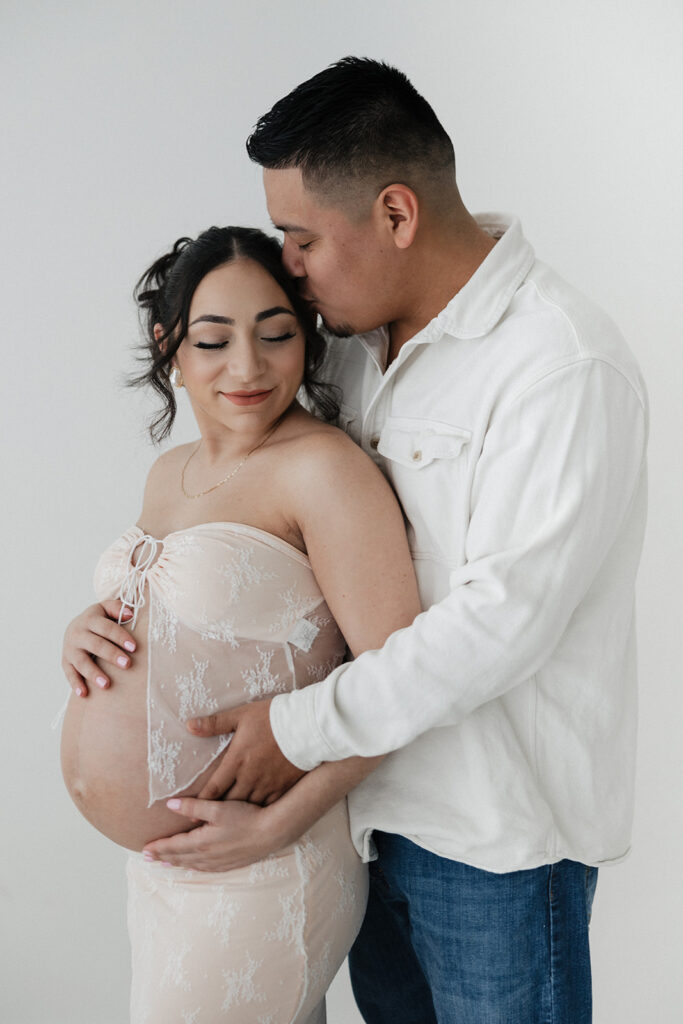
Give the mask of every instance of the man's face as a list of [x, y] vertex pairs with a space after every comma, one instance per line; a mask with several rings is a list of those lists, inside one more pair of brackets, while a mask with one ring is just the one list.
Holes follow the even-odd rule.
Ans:
[[341, 336], [369, 331], [392, 320], [390, 261], [393, 247], [376, 209], [360, 222], [354, 222], [338, 207], [322, 204], [315, 194], [305, 188], [299, 168], [264, 170], [264, 184], [269, 212], [275, 227], [284, 232], [283, 262], [288, 272], [299, 280], [300, 292], [321, 316], [326, 328], [332, 333]]

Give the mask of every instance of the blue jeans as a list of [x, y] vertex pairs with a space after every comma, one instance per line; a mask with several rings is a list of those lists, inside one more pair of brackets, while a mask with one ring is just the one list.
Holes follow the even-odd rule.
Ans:
[[366, 1024], [591, 1024], [592, 1006], [588, 928], [598, 869], [567, 860], [529, 870], [494, 874], [434, 855], [400, 836], [374, 832], [380, 858], [370, 866], [370, 896], [365, 920], [349, 957], [353, 992]]

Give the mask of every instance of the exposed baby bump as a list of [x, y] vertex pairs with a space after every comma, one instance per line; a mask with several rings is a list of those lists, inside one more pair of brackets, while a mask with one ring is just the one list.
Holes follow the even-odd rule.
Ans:
[[[140, 850], [147, 841], [191, 828], [191, 824], [167, 809], [163, 800], [148, 807], [149, 795], [147, 754], [146, 659], [136, 656], [133, 666], [126, 671], [108, 672], [112, 680], [112, 687], [102, 692], [93, 687], [87, 699], [71, 696], [66, 711], [62, 733], [61, 751], [62, 771], [67, 788], [78, 809], [91, 824], [112, 840], [130, 849]], [[210, 768], [190, 788], [196, 794]]]

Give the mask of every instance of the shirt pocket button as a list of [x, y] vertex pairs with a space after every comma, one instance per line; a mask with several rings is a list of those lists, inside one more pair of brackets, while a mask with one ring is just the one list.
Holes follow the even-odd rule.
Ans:
[[422, 452], [421, 450], [417, 450], [413, 452], [412, 456], [412, 460], [415, 462], [421, 461], [422, 457]]

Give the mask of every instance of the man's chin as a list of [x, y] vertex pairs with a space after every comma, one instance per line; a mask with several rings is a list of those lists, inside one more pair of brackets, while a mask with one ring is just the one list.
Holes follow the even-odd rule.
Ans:
[[329, 335], [339, 338], [347, 338], [353, 336], [356, 332], [351, 325], [342, 323], [340, 324], [331, 323], [321, 315], [322, 326]]

